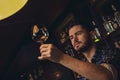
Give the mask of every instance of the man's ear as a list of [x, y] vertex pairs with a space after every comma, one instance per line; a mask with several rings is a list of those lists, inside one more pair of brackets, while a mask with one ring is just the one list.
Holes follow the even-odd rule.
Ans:
[[96, 31], [90, 31], [90, 36], [92, 40], [94, 40], [95, 32]]

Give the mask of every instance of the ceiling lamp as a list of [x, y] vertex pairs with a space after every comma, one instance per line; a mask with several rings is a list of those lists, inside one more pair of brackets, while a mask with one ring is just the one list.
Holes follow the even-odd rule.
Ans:
[[24, 7], [24, 6], [27, 2], [29, 0], [0, 0], [0, 21], [14, 14], [20, 10], [20, 9]]

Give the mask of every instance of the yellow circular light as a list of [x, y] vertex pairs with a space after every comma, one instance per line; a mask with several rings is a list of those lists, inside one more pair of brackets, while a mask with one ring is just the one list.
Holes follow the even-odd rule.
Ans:
[[26, 4], [28, 0], [0, 0], [0, 20], [2, 20], [14, 14], [22, 8], [23, 8], [25, 4]]

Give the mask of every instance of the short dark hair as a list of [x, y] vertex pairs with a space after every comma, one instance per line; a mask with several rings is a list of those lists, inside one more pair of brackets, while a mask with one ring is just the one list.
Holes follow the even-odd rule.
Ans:
[[90, 21], [79, 21], [76, 20], [69, 22], [67, 26], [69, 32], [69, 29], [73, 27], [75, 25], [80, 25], [85, 29], [90, 32], [91, 30], [92, 32], [93, 28], [92, 21], [90, 24]]

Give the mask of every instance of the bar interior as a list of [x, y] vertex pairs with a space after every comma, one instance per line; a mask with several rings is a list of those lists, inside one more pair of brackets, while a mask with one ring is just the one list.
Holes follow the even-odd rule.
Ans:
[[[73, 58], [77, 58], [75, 55], [76, 52], [73, 47], [70, 40], [71, 40], [69, 35], [68, 33], [69, 29], [68, 27], [69, 23], [70, 23], [76, 20], [86, 22], [92, 25], [93, 33], [94, 31], [93, 40], [94, 44], [98, 46], [99, 47], [103, 46], [106, 49], [116, 49], [119, 54], [116, 56], [119, 57], [119, 60], [117, 60], [119, 67], [115, 68], [118, 72], [117, 76], [120, 76], [120, 4], [120, 0], [10, 0], [12, 1], [4, 0], [0, 0], [0, 54], [0, 80], [54, 80], [82, 80], [78, 74], [77, 77], [75, 77], [78, 71], [74, 72], [74, 69], [68, 68], [63, 65], [60, 64], [46, 59], [44, 60], [38, 60], [38, 58], [37, 57], [41, 55], [39, 47], [43, 44], [52, 44], [54, 45], [60, 50], [64, 53], [69, 55], [73, 57]], [[100, 80], [101, 79], [95, 79], [91, 78], [90, 79], [88, 75], [89, 80]], [[109, 55], [111, 55], [110, 60], [115, 55], [111, 54]], [[118, 79], [113, 79], [116, 80], [120, 80], [120, 78]], [[84, 80], [88, 80], [88, 79], [85, 78]], [[74, 34], [77, 35], [77, 33]]]

